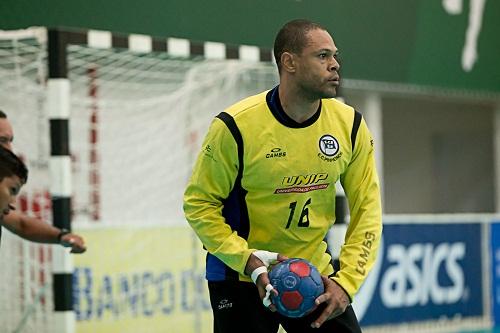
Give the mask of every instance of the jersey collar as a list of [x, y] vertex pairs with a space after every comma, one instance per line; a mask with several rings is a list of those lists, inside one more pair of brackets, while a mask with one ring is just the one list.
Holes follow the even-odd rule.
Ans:
[[297, 122], [288, 116], [283, 109], [280, 100], [278, 91], [279, 85], [278, 85], [267, 93], [266, 97], [266, 101], [269, 108], [275, 118], [282, 124], [288, 127], [295, 128], [302, 128], [307, 127], [313, 124], [319, 117], [321, 112], [322, 104], [321, 99], [318, 109], [312, 117], [301, 123]]

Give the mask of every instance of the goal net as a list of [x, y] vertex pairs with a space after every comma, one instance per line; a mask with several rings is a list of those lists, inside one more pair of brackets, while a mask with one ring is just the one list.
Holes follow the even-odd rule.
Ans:
[[[270, 88], [277, 83], [277, 71], [271, 63], [236, 60], [209, 60], [202, 57], [176, 57], [164, 52], [135, 53], [126, 49], [98, 48], [69, 44], [67, 48], [67, 62], [71, 91], [70, 138], [73, 190], [72, 200], [73, 228], [85, 228], [92, 226], [130, 226], [134, 228], [159, 225], [170, 227], [186, 226], [182, 210], [182, 194], [205, 132], [214, 116], [238, 99]], [[51, 222], [51, 206], [49, 190], [49, 168], [50, 138], [47, 99], [47, 31], [41, 27], [19, 31], [0, 31], [0, 109], [7, 114], [15, 133], [14, 150], [26, 160], [30, 173], [29, 181], [19, 197], [18, 207], [24, 212], [37, 215], [46, 221]], [[4, 230], [0, 251], [1, 270], [0, 317], [2, 332], [51, 332], [51, 246], [25, 242]], [[98, 247], [104, 244], [92, 244]]]

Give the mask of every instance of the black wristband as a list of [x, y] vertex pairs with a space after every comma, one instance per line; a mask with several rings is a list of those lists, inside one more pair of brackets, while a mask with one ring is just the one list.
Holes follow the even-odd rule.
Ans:
[[68, 229], [62, 228], [57, 236], [57, 239], [58, 243], [61, 243], [61, 240], [64, 235], [71, 233]]

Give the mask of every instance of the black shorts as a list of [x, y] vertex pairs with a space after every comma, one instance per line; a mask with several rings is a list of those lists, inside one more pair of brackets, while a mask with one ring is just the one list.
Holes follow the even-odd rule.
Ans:
[[253, 283], [234, 281], [221, 281], [219, 282], [208, 282], [210, 297], [214, 318], [214, 333], [277, 333], [280, 323], [287, 333], [298, 333], [311, 332], [324, 333], [328, 332], [335, 333], [360, 333], [361, 331], [358, 321], [351, 306], [349, 306], [343, 314], [327, 321], [319, 328], [311, 328], [311, 323], [318, 318], [325, 306], [320, 306], [310, 314], [300, 318], [290, 318], [283, 316], [276, 312], [272, 312], [263, 306], [256, 287]]

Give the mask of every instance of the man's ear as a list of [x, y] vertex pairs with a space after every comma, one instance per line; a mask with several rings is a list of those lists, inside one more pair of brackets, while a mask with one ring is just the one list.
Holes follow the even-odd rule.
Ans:
[[283, 52], [281, 56], [281, 60], [282, 70], [283, 70], [290, 73], [294, 73], [296, 70], [296, 58], [295, 54], [288, 52]]

